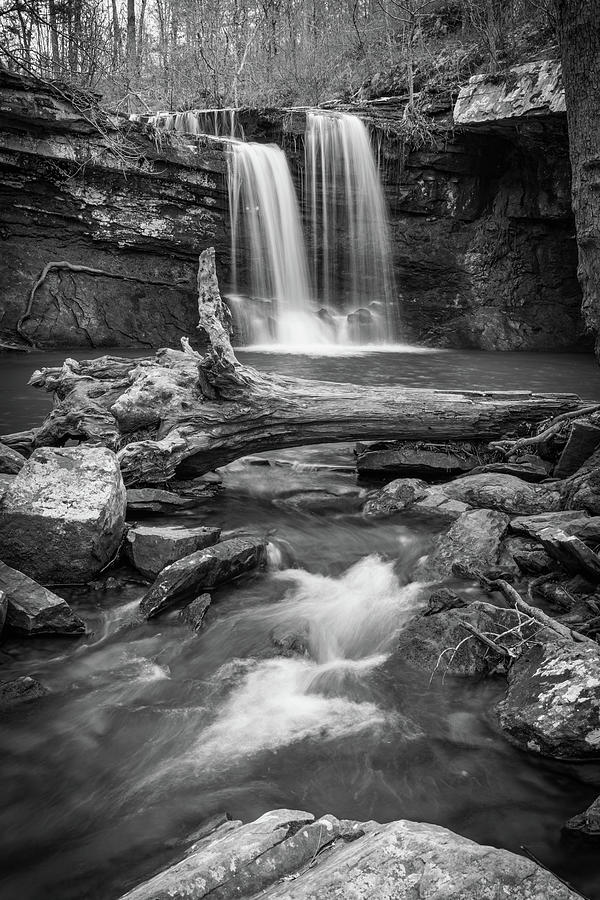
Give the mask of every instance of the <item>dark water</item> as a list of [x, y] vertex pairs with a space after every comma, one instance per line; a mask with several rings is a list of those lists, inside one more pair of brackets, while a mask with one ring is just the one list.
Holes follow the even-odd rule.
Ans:
[[[168, 521], [213, 524], [265, 534], [271, 543], [268, 570], [215, 591], [204, 631], [196, 637], [171, 612], [149, 623], [138, 621], [135, 607], [144, 590], [132, 571], [123, 570], [124, 588], [106, 590], [60, 589], [87, 623], [91, 634], [81, 639], [5, 640], [0, 652], [0, 679], [32, 673], [52, 690], [50, 696], [5, 715], [0, 732], [0, 897], [22, 900], [110, 900], [176, 857], [186, 837], [217, 811], [248, 820], [275, 806], [288, 806], [360, 819], [413, 819], [440, 823], [474, 839], [518, 851], [521, 843], [593, 898], [600, 898], [598, 854], [561, 841], [561, 824], [598, 795], [600, 765], [563, 764], [519, 753], [498, 734], [491, 711], [504, 690], [502, 681], [441, 680], [409, 670], [400, 663], [382, 668], [396, 631], [427, 596], [427, 588], [407, 582], [408, 568], [436, 539], [429, 525], [405, 514], [380, 523], [361, 519], [361, 496], [352, 473], [313, 470], [317, 462], [351, 465], [351, 448], [330, 446], [270, 454], [281, 464], [265, 467], [238, 462], [225, 469], [223, 491], [194, 510]], [[247, 354], [245, 361], [309, 376], [345, 380], [453, 387], [575, 390], [590, 398], [600, 398], [600, 382], [594, 363], [587, 357], [440, 353], [383, 355], [325, 359]], [[48, 398], [22, 386], [33, 365], [53, 364], [49, 356], [1, 360], [3, 430], [18, 430], [40, 420]], [[311, 656], [286, 658], [276, 655], [272, 631], [306, 632]]]

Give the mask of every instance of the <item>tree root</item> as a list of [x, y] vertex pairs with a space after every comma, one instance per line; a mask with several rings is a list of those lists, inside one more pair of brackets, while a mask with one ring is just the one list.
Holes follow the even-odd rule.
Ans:
[[53, 261], [46, 264], [38, 278], [31, 288], [25, 310], [17, 322], [15, 327], [17, 334], [34, 349], [39, 349], [33, 340], [23, 329], [23, 324], [30, 318], [36, 292], [44, 282], [51, 271], [63, 269], [74, 272], [82, 272], [90, 275], [107, 277], [147, 284], [171, 287], [176, 284], [188, 284], [188, 279], [179, 279], [173, 282], [145, 279], [78, 264], [74, 264], [67, 261]]
[[560, 431], [564, 423], [570, 420], [596, 412], [600, 409], [600, 404], [598, 403], [577, 410], [564, 413], [558, 416], [551, 421], [542, 432], [528, 438], [523, 438], [515, 440], [503, 440], [490, 443], [488, 448], [501, 451], [506, 456], [513, 455], [526, 448], [538, 445], [547, 439]]

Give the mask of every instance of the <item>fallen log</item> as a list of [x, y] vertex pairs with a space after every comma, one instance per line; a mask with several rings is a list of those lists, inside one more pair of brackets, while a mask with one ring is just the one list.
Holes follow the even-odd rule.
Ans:
[[263, 373], [238, 363], [232, 348], [226, 312], [219, 293], [212, 248], [201, 253], [198, 277], [200, 331], [208, 340], [208, 350], [201, 355], [184, 339], [182, 352], [164, 348], [148, 359], [108, 357], [80, 362], [67, 358], [62, 367], [37, 370], [29, 383], [55, 393], [55, 407], [35, 435], [35, 446], [60, 445], [71, 439], [101, 442], [117, 452], [126, 485], [164, 482], [175, 476], [199, 475], [246, 455], [273, 449], [329, 442], [390, 439], [415, 440], [491, 440], [513, 431], [523, 422], [536, 423], [583, 406], [577, 394], [429, 390], [322, 382]]

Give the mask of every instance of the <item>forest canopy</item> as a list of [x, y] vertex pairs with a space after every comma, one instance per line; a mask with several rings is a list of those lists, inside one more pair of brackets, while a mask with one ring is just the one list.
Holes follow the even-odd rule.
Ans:
[[141, 112], [217, 106], [318, 104], [333, 98], [362, 99], [387, 93], [414, 95], [427, 88], [452, 94], [459, 82], [477, 71], [494, 71], [513, 63], [557, 53], [551, 0], [0, 0], [0, 62], [11, 70], [71, 84], [102, 93], [108, 103], [123, 110]]

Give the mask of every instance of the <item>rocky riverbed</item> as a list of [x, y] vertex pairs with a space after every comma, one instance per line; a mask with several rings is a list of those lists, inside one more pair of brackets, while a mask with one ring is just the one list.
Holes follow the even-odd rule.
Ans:
[[[301, 516], [314, 509], [333, 517], [351, 511], [366, 523], [425, 523], [438, 537], [427, 554], [404, 558], [406, 581], [416, 601], [387, 620], [387, 644], [380, 635], [371, 646], [387, 650], [370, 665], [376, 677], [392, 683], [399, 663], [445, 685], [455, 678], [490, 679], [497, 687], [490, 720], [506, 741], [535, 757], [578, 763], [600, 756], [600, 555], [600, 408], [594, 404], [490, 444], [393, 442], [356, 447], [359, 488], [336, 493], [318, 488], [281, 494]], [[95, 443], [30, 450], [22, 435], [6, 437], [0, 448], [1, 616], [6, 641], [90, 634], [84, 615], [60, 595], [76, 595], [79, 585], [117, 586], [135, 595], [134, 622], [175, 613], [191, 633], [201, 634], [215, 592], [228, 581], [256, 577], [288, 551], [262, 534], [185, 522], [186, 514], [219, 495], [221, 478], [217, 474], [126, 490], [114, 451]], [[486, 897], [492, 884], [511, 897], [569, 897], [577, 895], [532, 860], [478, 845], [437, 826], [399, 820], [384, 826], [278, 809], [251, 823], [214, 822], [162, 859], [166, 869], [127, 894], [132, 897], [215, 896], [334, 897], [350, 883], [355, 896], [408, 896], [425, 883], [452, 896]], [[291, 660], [323, 659], [321, 642], [338, 627], [329, 626], [317, 636], [310, 615], [291, 626], [280, 623], [273, 631], [273, 652]], [[48, 688], [36, 676], [35, 662], [30, 672], [1, 683], [0, 702], [7, 719], [46, 702]], [[598, 832], [595, 804], [565, 822], [565, 832], [590, 841]], [[357, 658], [351, 642], [360, 641], [372, 626], [362, 619], [362, 635], [346, 636], [342, 657]], [[274, 470], [274, 458], [256, 457], [247, 471]], [[236, 876], [222, 878], [224, 866]], [[146, 877], [158, 867], [148, 863]]]

